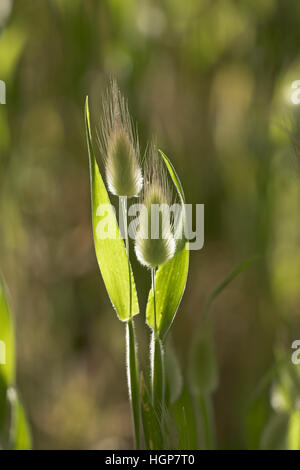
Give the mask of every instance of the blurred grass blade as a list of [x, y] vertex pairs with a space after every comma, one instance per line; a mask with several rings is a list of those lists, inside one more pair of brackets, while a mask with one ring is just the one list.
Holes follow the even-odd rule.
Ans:
[[265, 432], [265, 426], [271, 409], [270, 398], [270, 384], [278, 374], [282, 366], [289, 360], [289, 356], [282, 356], [268, 369], [257, 385], [249, 401], [246, 412], [246, 433], [247, 445], [249, 449], [254, 450], [260, 449], [262, 440], [268, 438], [268, 436], [262, 437]]
[[209, 296], [194, 337], [192, 340], [189, 356], [188, 371], [188, 376], [191, 390], [194, 395], [197, 406], [201, 419], [202, 431], [202, 435], [205, 448], [210, 448], [214, 443], [214, 427], [212, 407], [210, 394], [217, 388], [218, 382], [218, 371], [216, 354], [211, 321], [208, 315], [214, 300], [228, 285], [232, 281], [252, 263], [257, 257], [253, 257], [242, 263], [223, 280]]
[[188, 377], [192, 393], [196, 395], [205, 395], [212, 392], [217, 388], [218, 382], [218, 371], [216, 354], [211, 323], [209, 320], [205, 320], [200, 323], [191, 345], [188, 364]]
[[216, 298], [228, 285], [232, 281], [252, 263], [258, 257], [252, 257], [239, 265], [230, 275], [225, 278], [209, 296], [203, 313], [191, 344], [189, 356], [188, 373], [191, 389], [194, 394], [206, 394], [213, 391], [217, 386], [218, 379], [217, 362], [211, 322], [208, 315], [213, 302]]
[[216, 298], [233, 280], [249, 266], [254, 262], [258, 260], [260, 256], [254, 256], [247, 259], [247, 260], [243, 262], [226, 277], [209, 296], [206, 303], [203, 314], [204, 318], [205, 317], [209, 314], [210, 309], [213, 303]]
[[210, 450], [215, 449], [216, 445], [216, 439], [215, 424], [214, 411], [211, 394], [206, 394], [198, 396], [198, 404], [200, 415], [200, 436], [201, 448], [206, 450]]
[[250, 450], [257, 450], [261, 448], [261, 441], [264, 430], [264, 427], [268, 417], [270, 410], [269, 390], [267, 389], [258, 396], [250, 404], [247, 409], [245, 418], [246, 424], [246, 436], [247, 448]]
[[289, 422], [288, 437], [288, 449], [291, 450], [300, 450], [300, 411], [296, 410], [291, 414]]
[[[184, 241], [179, 248], [172, 259], [158, 269], [155, 276], [156, 296], [156, 310], [157, 330], [160, 338], [164, 341], [174, 319], [182, 298], [186, 286], [189, 264], [189, 255], [188, 242]], [[166, 165], [172, 179], [175, 185], [182, 203], [183, 204], [185, 200], [181, 183], [172, 164], [166, 156], [160, 151], [162, 157]], [[153, 293], [150, 289], [148, 300], [146, 313], [147, 323], [154, 330], [153, 299]]]
[[276, 353], [279, 358], [286, 357], [286, 360], [282, 365], [278, 371], [278, 375], [279, 383], [278, 385], [281, 392], [282, 401], [282, 405], [284, 404], [286, 410], [290, 411], [294, 409], [294, 408], [298, 409], [299, 398], [300, 382], [300, 366], [296, 366], [290, 361], [290, 357], [287, 357], [285, 352], [279, 349], [277, 349]]
[[176, 423], [179, 436], [178, 450], [194, 450], [198, 448], [198, 438], [197, 425], [196, 414], [195, 409], [193, 403], [193, 399], [188, 390], [186, 386], [184, 386], [181, 393], [179, 397], [176, 401], [172, 406], [172, 414], [174, 419]]
[[197, 410], [199, 433], [199, 445], [201, 449], [210, 449], [215, 448], [216, 443], [215, 434], [215, 428], [213, 406], [211, 396], [212, 392], [217, 388], [218, 382], [218, 368], [212, 329], [210, 319], [203, 320], [199, 327], [190, 349], [188, 365], [188, 374], [189, 382]]
[[[125, 321], [131, 317], [139, 313], [139, 308], [133, 275], [131, 270], [132, 294], [132, 314], [130, 314], [130, 292], [128, 278], [128, 260], [124, 243], [121, 237], [115, 214], [97, 164], [94, 153], [92, 144], [88, 100], [86, 97], [85, 116], [85, 120], [88, 150], [89, 152], [92, 210], [92, 214], [94, 241], [96, 254], [100, 270], [109, 296], [113, 306], [120, 320]], [[97, 210], [103, 204], [105, 204], [107, 226], [111, 228], [116, 237], [102, 239], [97, 234], [97, 225], [100, 219]]]
[[141, 376], [141, 393], [142, 415], [142, 420], [143, 428], [145, 443], [147, 450], [156, 450], [163, 449], [163, 435], [159, 419], [153, 407], [151, 400], [150, 394], [145, 383], [144, 378], [142, 373]]
[[11, 387], [8, 391], [8, 399], [10, 403], [11, 407], [11, 422], [9, 443], [12, 450], [31, 450], [32, 446], [32, 441], [30, 429], [24, 408], [20, 398], [16, 390]]
[[261, 444], [260, 448], [263, 450], [286, 450], [286, 440], [289, 418], [288, 414], [280, 413], [276, 413], [271, 416], [264, 429], [261, 438]]
[[10, 309], [5, 292], [3, 283], [0, 278], [0, 430], [1, 430], [6, 413], [6, 399], [7, 389], [15, 383], [15, 370], [16, 366], [15, 361], [15, 344], [14, 327], [11, 309]]
[[168, 342], [165, 353], [166, 377], [166, 402], [173, 404], [179, 397], [181, 393], [183, 386], [183, 379], [181, 371], [179, 362], [172, 343]]

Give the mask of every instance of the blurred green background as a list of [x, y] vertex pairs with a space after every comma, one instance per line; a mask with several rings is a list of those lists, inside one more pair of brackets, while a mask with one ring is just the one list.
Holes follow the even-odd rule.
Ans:
[[[159, 145], [173, 161], [182, 180], [188, 203], [205, 203], [205, 247], [192, 253], [188, 285], [173, 328], [173, 340], [182, 368], [186, 369], [188, 345], [207, 295], [239, 262], [257, 253], [261, 258], [231, 284], [215, 304], [213, 314], [215, 336], [220, 373], [219, 386], [214, 396], [218, 448], [243, 448], [260, 446], [259, 421], [254, 412], [247, 417], [250, 401], [259, 384], [280, 353], [291, 355], [291, 341], [300, 338], [300, 183], [298, 155], [300, 105], [291, 104], [291, 82], [300, 79], [300, 3], [296, 0], [115, 0], [15, 0], [0, 0], [0, 78], [7, 84], [7, 104], [0, 107], [0, 268], [9, 287], [17, 326], [18, 362], [18, 384], [31, 422], [35, 448], [131, 448], [133, 444], [125, 376], [124, 329], [112, 309], [98, 269], [92, 239], [88, 161], [83, 114], [85, 96], [89, 93], [94, 135], [99, 124], [100, 98], [110, 76], [116, 77], [138, 127], [142, 148], [154, 132]], [[147, 357], [148, 329], [144, 329], [144, 308], [150, 281], [148, 274], [135, 262], [134, 267], [142, 308], [137, 323], [141, 353]], [[266, 421], [274, 412], [267, 390]]]

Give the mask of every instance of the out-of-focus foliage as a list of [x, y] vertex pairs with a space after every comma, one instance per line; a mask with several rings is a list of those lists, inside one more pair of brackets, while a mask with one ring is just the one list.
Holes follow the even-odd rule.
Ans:
[[15, 450], [32, 450], [32, 443], [31, 432], [24, 407], [19, 395], [13, 387], [8, 390], [8, 398], [10, 405], [10, 411], [11, 419], [9, 437], [9, 441], [10, 449]]
[[248, 447], [252, 449], [283, 450], [281, 449], [300, 450], [299, 419], [299, 400], [300, 378], [300, 370], [299, 366], [290, 362], [290, 357], [285, 354], [282, 350], [277, 350], [276, 356], [276, 360], [273, 365], [265, 375], [257, 387], [253, 395], [248, 408], [246, 422]]
[[15, 389], [16, 383], [15, 331], [12, 313], [7, 298], [3, 282], [0, 278], [0, 448], [9, 448], [17, 450], [27, 450], [31, 449], [31, 434], [25, 411], [19, 395]]
[[153, 407], [150, 393], [147, 388], [142, 374], [141, 376], [141, 412], [142, 418], [145, 448], [149, 450], [157, 450], [163, 448], [163, 434], [158, 416]]
[[[191, 252], [189, 284], [172, 328], [173, 340], [181, 368], [185, 373], [188, 349], [207, 295], [242, 260], [254, 254], [261, 254], [261, 260], [232, 283], [216, 301], [212, 318], [220, 374], [218, 387], [213, 396], [217, 429], [217, 445], [221, 448], [261, 447], [270, 435], [269, 419], [275, 411], [270, 402], [273, 381], [269, 381], [251, 419], [246, 418], [252, 395], [275, 362], [277, 347], [283, 348], [290, 362], [292, 340], [299, 339], [300, 273], [299, 269], [300, 231], [299, 219], [300, 195], [299, 143], [300, 139], [300, 106], [291, 103], [291, 83], [300, 79], [300, 3], [296, 0], [216, 0], [128, 0], [68, 0], [18, 1], [0, 0], [0, 79], [5, 80], [7, 88], [6, 105], [0, 105], [0, 264], [14, 297], [14, 309], [17, 319], [18, 384], [33, 427], [36, 448], [126, 448], [132, 446], [130, 419], [122, 357], [124, 349], [123, 327], [112, 316], [110, 302], [100, 281], [91, 232], [89, 180], [83, 113], [84, 97], [89, 94], [93, 122], [98, 123], [100, 96], [110, 75], [115, 76], [129, 101], [132, 115], [140, 123], [139, 130], [142, 149], [152, 131], [156, 134], [159, 145], [173, 161], [184, 186], [187, 203], [205, 203], [205, 246], [200, 252]], [[298, 407], [288, 414], [284, 446], [295, 447], [299, 433]], [[149, 277], [137, 263], [132, 263], [138, 289], [141, 294], [141, 313], [145, 311]], [[174, 405], [178, 421], [194, 415], [187, 404], [186, 417], [182, 417], [182, 403], [189, 403], [189, 391], [184, 388]], [[189, 437], [180, 436], [182, 447], [194, 446], [196, 424], [191, 421]], [[144, 333], [143, 314], [136, 321], [137, 331], [142, 338], [140, 349], [146, 351], [148, 339]], [[291, 383], [291, 393], [298, 396], [299, 390]]]
[[15, 382], [15, 335], [12, 314], [8, 304], [2, 280], [0, 278], [0, 430], [2, 432], [7, 418], [7, 391]]

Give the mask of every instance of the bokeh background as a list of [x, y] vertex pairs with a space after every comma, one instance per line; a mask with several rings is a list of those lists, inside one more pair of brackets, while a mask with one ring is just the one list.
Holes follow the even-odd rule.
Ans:
[[[85, 138], [83, 113], [85, 96], [89, 93], [94, 137], [99, 123], [100, 98], [110, 76], [114, 76], [128, 99], [132, 115], [138, 126], [142, 149], [154, 133], [161, 147], [174, 163], [182, 180], [188, 203], [205, 203], [205, 247], [192, 253], [187, 289], [173, 327], [173, 341], [182, 369], [186, 369], [188, 348], [207, 296], [234, 267], [250, 256], [259, 255], [259, 260], [233, 282], [216, 302], [213, 310], [214, 330], [220, 374], [218, 388], [214, 395], [218, 448], [242, 448], [260, 446], [247, 427], [247, 411], [253, 394], [276, 360], [279, 349], [289, 356], [292, 341], [300, 338], [300, 232], [299, 215], [300, 177], [298, 159], [299, 106], [291, 103], [291, 83], [300, 78], [300, 3], [296, 0], [120, 0], [0, 0], [0, 78], [7, 84], [7, 104], [0, 107], [0, 267], [9, 287], [17, 326], [18, 362], [18, 383], [32, 428], [35, 448], [131, 448], [133, 444], [125, 376], [124, 329], [112, 309], [97, 266], [92, 240], [88, 160]], [[148, 273], [133, 263], [142, 306], [137, 323], [141, 354], [147, 355], [148, 329], [144, 329], [144, 307], [150, 282]]]

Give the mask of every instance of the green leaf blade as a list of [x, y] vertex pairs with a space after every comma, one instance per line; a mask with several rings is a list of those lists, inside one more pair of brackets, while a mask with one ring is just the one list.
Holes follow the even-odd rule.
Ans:
[[[180, 246], [172, 259], [165, 264], [159, 267], [156, 273], [155, 279], [156, 293], [156, 311], [157, 327], [159, 336], [164, 341], [174, 319], [183, 296], [187, 280], [189, 265], [189, 244], [185, 240]], [[162, 151], [159, 152], [164, 161], [181, 200], [183, 205], [185, 200], [182, 185], [176, 172], [171, 162]], [[147, 304], [146, 315], [147, 324], [154, 330], [153, 299], [153, 295], [152, 290], [150, 290]]]
[[[184, 248], [175, 254], [173, 258], [163, 265], [158, 269], [155, 277], [156, 293], [157, 325], [159, 335], [163, 341], [165, 339], [174, 319], [181, 301], [185, 288], [187, 279], [189, 263], [189, 257], [188, 244], [186, 243]], [[154, 330], [153, 303], [153, 294], [151, 289], [150, 291], [147, 306], [146, 316], [148, 325]]]
[[185, 197], [182, 184], [172, 163], [162, 150], [158, 150], [165, 163], [171, 177], [175, 185], [179, 195], [183, 202], [185, 203]]
[[[91, 134], [88, 99], [87, 97], [85, 108], [85, 121], [87, 140], [89, 154], [91, 189], [92, 211], [92, 218], [94, 242], [97, 260], [105, 286], [113, 306], [118, 316], [121, 321], [127, 321], [133, 316], [139, 313], [139, 309], [137, 295], [132, 271], [130, 267], [132, 299], [132, 307], [130, 310], [130, 293], [129, 284], [128, 261], [124, 243], [121, 237], [114, 210], [112, 206], [104, 183], [99, 170], [95, 157], [93, 149]], [[105, 207], [105, 218], [107, 226], [111, 228], [114, 236], [105, 238], [99, 236], [99, 207]]]

